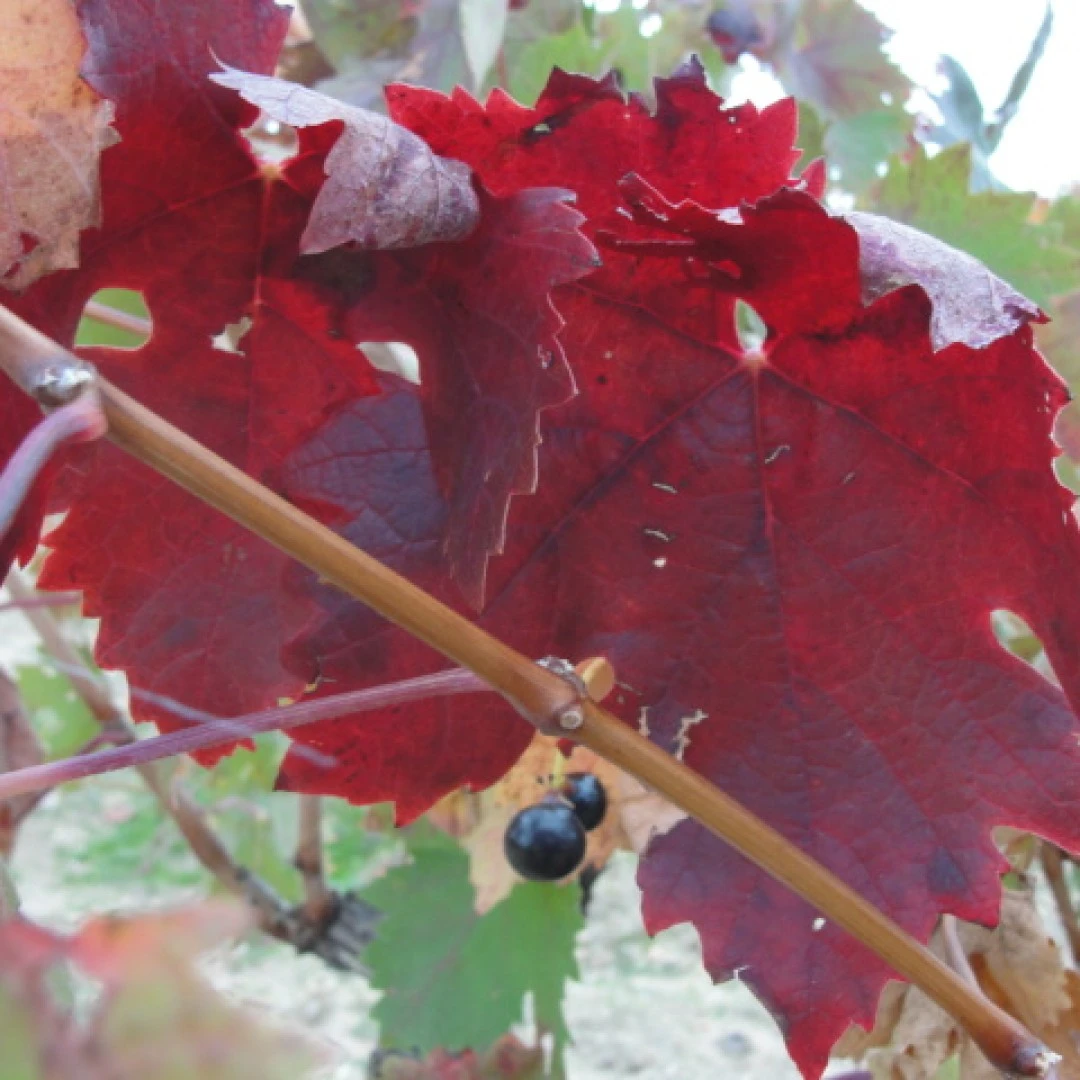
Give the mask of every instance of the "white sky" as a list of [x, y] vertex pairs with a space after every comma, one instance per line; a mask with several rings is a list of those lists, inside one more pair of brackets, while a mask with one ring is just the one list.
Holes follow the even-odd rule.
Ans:
[[[952, 54], [967, 69], [988, 111], [999, 107], [1014, 73], [1024, 59], [1044, 13], [1044, 0], [862, 0], [863, 4], [896, 32], [891, 50], [895, 59], [918, 83], [933, 79], [938, 54]], [[1080, 0], [1055, 0], [1055, 19], [1050, 41], [1016, 117], [1009, 126], [991, 165], [997, 175], [1009, 187], [1052, 195], [1071, 184], [1080, 184]]]
[[[938, 57], [948, 52], [966, 68], [978, 91], [984, 106], [991, 113], [1001, 104], [1016, 69], [1023, 62], [1045, 11], [1043, 0], [859, 0], [896, 33], [889, 47], [893, 57], [919, 86], [935, 85]], [[1054, 25], [1048, 45], [1016, 116], [1012, 120], [990, 165], [1001, 181], [1017, 191], [1034, 190], [1049, 197], [1080, 181], [1080, 0], [1056, 0]], [[778, 82], [751, 57], [745, 56], [733, 84], [733, 99], [766, 104], [782, 94]]]

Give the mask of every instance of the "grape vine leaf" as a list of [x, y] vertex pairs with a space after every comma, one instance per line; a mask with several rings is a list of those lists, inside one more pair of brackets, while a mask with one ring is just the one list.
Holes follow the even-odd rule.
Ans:
[[[486, 199], [483, 224], [477, 229], [478, 206], [463, 165], [432, 154], [421, 140], [383, 117], [334, 102], [320, 94], [277, 79], [234, 71], [213, 77], [281, 121], [300, 128], [342, 119], [346, 130], [326, 159], [327, 181], [316, 200], [300, 249], [309, 254], [351, 241], [378, 248], [410, 247], [471, 236], [469, 244], [400, 264], [393, 282], [379, 284], [383, 307], [377, 316], [361, 308], [359, 319], [347, 314], [346, 327], [355, 340], [375, 332], [413, 345], [419, 352], [428, 424], [442, 484], [452, 492], [446, 544], [449, 565], [474, 606], [481, 606], [488, 554], [501, 550], [510, 495], [535, 490], [538, 414], [571, 398], [574, 382], [555, 337], [562, 324], [546, 297], [554, 284], [586, 273], [598, 263], [592, 248], [576, 231], [583, 217], [563, 203], [568, 193], [550, 189], [527, 190], [504, 201]], [[423, 308], [434, 308], [424, 326]]]
[[0, 276], [9, 287], [21, 288], [54, 269], [76, 265], [80, 231], [99, 222], [98, 158], [115, 137], [109, 126], [112, 110], [78, 75], [85, 46], [74, 6], [66, 0], [16, 0], [6, 5], [0, 19], [0, 68], [5, 107], [0, 117], [0, 163], [3, 175], [3, 208], [0, 214]]
[[[925, 940], [942, 909], [990, 925], [998, 914], [1001, 863], [989, 827], [1008, 822], [1075, 846], [1080, 840], [1076, 723], [1062, 695], [994, 641], [989, 616], [999, 606], [1020, 613], [1041, 636], [1068, 696], [1080, 701], [1079, 624], [1069, 598], [1079, 584], [1080, 535], [1053, 469], [1052, 423], [1066, 392], [1032, 346], [1031, 308], [1006, 305], [998, 339], [973, 349], [961, 324], [933, 338], [935, 280], [895, 265], [898, 287], [888, 292], [861, 278], [859, 232], [786, 184], [794, 132], [791, 106], [723, 111], [693, 67], [660, 84], [655, 115], [608, 84], [557, 73], [535, 108], [394, 87], [391, 114], [443, 153], [469, 162], [487, 188], [503, 195], [531, 182], [571, 187], [606, 260], [600, 272], [555, 291], [580, 396], [543, 416], [539, 494], [515, 504], [504, 555], [491, 563], [484, 625], [529, 655], [609, 656], [621, 678], [611, 706], [759, 814]], [[706, 966], [719, 979], [737, 970], [779, 1020], [796, 1064], [815, 1078], [850, 1019], [870, 1027], [886, 966], [691, 821], [654, 840], [640, 871], [646, 921], [652, 932], [688, 919], [700, 929]], [[436, 556], [440, 514], [415, 391], [400, 385], [395, 426], [374, 430], [364, 401], [343, 410], [289, 463], [285, 489], [318, 490], [344, 510], [343, 533], [446, 596]], [[452, 777], [476, 785], [523, 750], [519, 722], [497, 703], [481, 698], [412, 712], [297, 730], [296, 737], [340, 758], [329, 774], [289, 756], [284, 785], [369, 799], [396, 797], [400, 816], [415, 815]], [[436, 662], [358, 605], [326, 599], [327, 620], [290, 650], [301, 671], [328, 673], [338, 687], [417, 672]], [[770, 326], [764, 344], [743, 347], [735, 334], [734, 303], [750, 301]], [[955, 288], [979, 287], [968, 303], [975, 324], [988, 279], [956, 271]], [[440, 746], [419, 771], [407, 765], [416, 747]], [[407, 522], [407, 551], [390, 533]], [[389, 487], [411, 495], [391, 505]]]
[[361, 246], [375, 249], [408, 248], [435, 242], [463, 240], [475, 229], [480, 211], [468, 169], [459, 162], [437, 157], [416, 135], [378, 114], [354, 107], [285, 80], [228, 68], [211, 78], [217, 84], [231, 88], [274, 119], [299, 129], [340, 121], [343, 131], [325, 160], [326, 177], [299, 243], [304, 254], [319, 253], [354, 241]]
[[483, 84], [498, 51], [507, 19], [507, 0], [302, 0], [315, 42], [337, 73], [317, 84], [317, 88], [351, 104], [373, 109], [383, 106], [383, 87], [387, 82], [406, 81], [448, 90], [459, 84], [478, 91]]
[[384, 995], [372, 1013], [380, 1024], [380, 1045], [389, 1048], [418, 1048], [424, 1055], [440, 1048], [452, 1051], [488, 1046], [523, 1018], [525, 997], [532, 996], [534, 1023], [554, 1036], [555, 1075], [561, 1075], [561, 1060], [569, 1037], [562, 1011], [565, 982], [577, 976], [574, 943], [582, 924], [577, 887], [524, 883], [482, 917], [476, 914], [466, 854], [454, 841], [427, 827], [415, 827], [408, 843], [412, 863], [393, 870], [363, 891], [364, 899], [385, 913], [377, 936], [365, 952], [373, 983]]
[[1080, 277], [1080, 247], [1059, 221], [1035, 221], [1036, 199], [1032, 194], [988, 191], [970, 194], [971, 150], [966, 144], [948, 148], [930, 159], [922, 147], [915, 149], [908, 160], [893, 159], [875, 200], [874, 211], [933, 235], [950, 244], [965, 250], [1045, 309], [1053, 296], [1069, 291]]
[[738, 0], [713, 13], [706, 27], [729, 63], [745, 51], [770, 64], [788, 92], [813, 109], [825, 125], [823, 137], [830, 164], [841, 172], [845, 189], [859, 192], [877, 178], [876, 167], [904, 145], [913, 130], [913, 116], [903, 108], [912, 85], [882, 49], [891, 34], [872, 13], [853, 0], [806, 0], [788, 11], [761, 0]]
[[[400, 339], [415, 344], [431, 389], [425, 417], [444, 452], [439, 480], [454, 492], [445, 537], [464, 589], [479, 599], [488, 552], [499, 548], [508, 499], [534, 484], [537, 411], [570, 395], [574, 385], [554, 336], [560, 325], [548, 295], [551, 285], [586, 273], [595, 257], [561, 191], [535, 190], [499, 197], [479, 193], [483, 219], [464, 240], [400, 250], [304, 252], [305, 237], [316, 251], [329, 242], [322, 205], [339, 206], [340, 184], [397, 165], [377, 146], [357, 138], [358, 113], [339, 118], [301, 131], [298, 155], [280, 165], [257, 162], [243, 134], [255, 111], [232, 91], [207, 79], [220, 60], [257, 73], [272, 69], [285, 28], [286, 12], [268, 0], [182, 5], [156, 19], [138, 6], [91, 0], [80, 9], [90, 48], [84, 74], [97, 91], [115, 103], [120, 143], [103, 156], [103, 226], [83, 238], [80, 269], [50, 275], [17, 301], [18, 310], [62, 342], [70, 342], [87, 299], [109, 285], [141, 291], [153, 322], [152, 337], [139, 350], [87, 349], [85, 355], [122, 388], [273, 488], [287, 454], [347, 402], [376, 392], [375, 373], [357, 344]], [[280, 553], [109, 446], [86, 452], [65, 478], [63, 494], [72, 511], [51, 536], [41, 586], [85, 591], [85, 611], [103, 618], [95, 653], [101, 665], [125, 669], [134, 684], [217, 715], [238, 715], [300, 693], [305, 685], [281, 665], [281, 649], [311, 618], [310, 603], [280, 587], [288, 562]], [[437, 163], [405, 132], [397, 145], [408, 163], [442, 171], [437, 194], [458, 199], [454, 230], [467, 231], [472, 186], [464, 166]], [[372, 233], [364, 213], [351, 217], [349, 234], [384, 243], [449, 234], [429, 227], [434, 205], [413, 185], [393, 237]], [[169, 727], [179, 723], [167, 707], [140, 701], [135, 713]], [[25, 554], [39, 514], [8, 543]], [[304, 93], [310, 119], [344, 115], [329, 102], [317, 117], [310, 91]], [[12, 386], [3, 388], [4, 408], [26, 413]], [[260, 633], [234, 632], [255, 624]]]

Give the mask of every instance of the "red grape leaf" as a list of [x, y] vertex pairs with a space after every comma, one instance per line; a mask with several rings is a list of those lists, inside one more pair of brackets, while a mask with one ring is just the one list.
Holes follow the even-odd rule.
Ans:
[[[564, 192], [536, 188], [504, 201], [485, 198], [484, 220], [466, 248], [447, 248], [444, 255], [402, 258], [392, 285], [380, 282], [385, 312], [380, 326], [364, 308], [347, 324], [354, 341], [378, 334], [410, 344], [419, 352], [427, 420], [441, 484], [452, 495], [444, 545], [450, 568], [473, 606], [481, 607], [488, 555], [502, 551], [510, 495], [535, 491], [538, 413], [571, 398], [574, 383], [555, 335], [562, 324], [546, 297], [552, 285], [585, 274], [597, 264], [593, 249], [576, 231], [583, 217], [563, 204]], [[326, 159], [328, 180], [316, 199], [300, 250], [311, 254], [350, 241], [378, 248], [411, 247], [443, 240], [460, 240], [475, 229], [479, 208], [465, 165], [436, 155], [414, 134], [377, 114], [343, 104], [282, 80], [231, 70], [213, 80], [233, 88], [281, 122], [301, 127], [341, 120], [345, 131]], [[466, 256], [475, 272], [465, 276], [456, 267]], [[427, 321], [417, 314], [434, 307]]]
[[[1075, 846], [1080, 842], [1080, 760], [1076, 723], [1061, 694], [994, 641], [989, 613], [1002, 606], [1021, 614], [1041, 635], [1068, 695], [1079, 701], [1076, 522], [1052, 471], [1051, 423], [1066, 394], [1035, 350], [1020, 308], [986, 313], [987, 280], [955, 272], [968, 325], [949, 320], [936, 350], [933, 301], [898, 260], [897, 289], [861, 279], [858, 232], [798, 191], [781, 191], [789, 164], [790, 113], [721, 112], [697, 75], [687, 71], [659, 87], [656, 118], [601, 84], [558, 74], [534, 111], [494, 94], [485, 109], [468, 98], [395, 88], [393, 112], [441, 153], [460, 155], [495, 192], [533, 181], [573, 187], [606, 251], [603, 271], [555, 292], [580, 396], [542, 418], [541, 483], [536, 497], [515, 503], [504, 556], [492, 561], [483, 624], [530, 655], [609, 656], [621, 678], [611, 706], [746, 804], [924, 940], [941, 910], [989, 924], [997, 917], [1002, 863], [989, 828], [1005, 822]], [[719, 979], [737, 971], [779, 1019], [793, 1057], [808, 1077], [820, 1075], [833, 1042], [852, 1019], [869, 1026], [888, 969], [868, 951], [691, 821], [654, 841], [640, 869], [650, 930], [690, 919], [700, 928], [707, 967]], [[286, 760], [284, 782], [301, 790], [329, 790], [362, 801], [394, 795], [403, 818], [416, 813], [451, 782], [486, 784], [528, 738], [505, 706], [483, 698], [298, 730], [295, 737], [338, 755], [340, 767], [326, 774], [294, 756]], [[340, 413], [286, 469], [287, 490], [317, 492], [351, 513], [344, 533], [447, 596], [436, 554], [440, 523], [415, 393], [400, 387], [400, 423], [374, 432], [360, 403]], [[300, 672], [328, 675], [336, 689], [440, 666], [433, 656], [355, 605], [335, 601], [324, 625], [292, 650]], [[753, 302], [771, 329], [761, 350], [740, 347], [731, 312], [736, 297]], [[996, 317], [1001, 336], [979, 349], [961, 342]]]
[[285, 80], [229, 69], [212, 76], [214, 82], [235, 90], [274, 119], [299, 129], [339, 121], [344, 129], [326, 159], [327, 181], [317, 197], [301, 242], [301, 250], [309, 255], [356, 240], [361, 246], [379, 249], [413, 247], [434, 242], [464, 239], [475, 227], [480, 212], [468, 169], [459, 162], [435, 156], [422, 140], [382, 115], [354, 107]]
[[[115, 101], [122, 142], [104, 157], [103, 228], [84, 237], [80, 271], [52, 275], [21, 300], [21, 310], [58, 339], [69, 341], [87, 298], [106, 285], [140, 289], [153, 320], [152, 338], [139, 350], [88, 349], [88, 356], [116, 383], [263, 482], [277, 488], [283, 458], [341, 406], [377, 390], [373, 371], [356, 344], [385, 338], [414, 342], [437, 397], [429, 395], [427, 423], [446, 452], [440, 477], [453, 496], [447, 543], [468, 554], [457, 559], [463, 584], [479, 595], [488, 550], [498, 549], [509, 496], [534, 485], [537, 411], [570, 395], [573, 384], [554, 336], [560, 325], [548, 298], [551, 284], [579, 277], [596, 258], [562, 192], [533, 190], [496, 197], [479, 192], [484, 217], [467, 239], [398, 252], [337, 251], [304, 256], [301, 240], [336, 150], [354, 145], [338, 140], [340, 120], [301, 132], [299, 155], [282, 165], [262, 166], [240, 132], [253, 116], [250, 106], [206, 78], [218, 55], [257, 69], [271, 66], [284, 29], [285, 14], [276, 5], [245, 0], [196, 6], [157, 25], [142, 8], [97, 1], [82, 8], [91, 49], [87, 78]], [[96, 651], [100, 664], [125, 670], [135, 685], [218, 715], [242, 714], [303, 690], [303, 683], [281, 665], [280, 648], [306, 624], [311, 603], [281, 590], [284, 556], [116, 450], [104, 446], [80, 458], [79, 470], [64, 483], [73, 508], [50, 538], [43, 587], [84, 589], [86, 612], [103, 618]], [[169, 727], [178, 722], [166, 707], [140, 701], [136, 713]], [[421, 238], [430, 207], [418, 202], [400, 228]], [[464, 166], [446, 162], [445, 171], [476, 200]], [[405, 132], [406, 156], [414, 162], [419, 140]]]
[[957, 342], [979, 349], [1031, 322], [1047, 321], [1036, 305], [986, 268], [979, 260], [911, 227], [874, 214], [854, 212], [847, 217], [860, 236], [862, 293], [866, 303], [905, 284], [917, 283], [925, 289], [932, 303], [931, 341], [935, 350]]

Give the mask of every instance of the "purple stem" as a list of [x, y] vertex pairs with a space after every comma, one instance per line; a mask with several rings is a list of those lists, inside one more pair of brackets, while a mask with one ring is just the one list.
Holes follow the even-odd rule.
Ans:
[[11, 611], [19, 611], [37, 608], [70, 606], [80, 603], [82, 598], [82, 592], [73, 591], [44, 594], [21, 600], [16, 600], [5, 602], [0, 602], [0, 614]]
[[105, 433], [105, 419], [96, 403], [84, 396], [44, 417], [23, 440], [0, 475], [0, 537], [7, 532], [39, 473], [59, 447], [70, 441], [85, 441], [99, 437]]
[[489, 687], [470, 672], [460, 669], [443, 672], [329, 697], [261, 711], [234, 718], [225, 725], [202, 725], [128, 744], [6, 773], [0, 775], [0, 801], [22, 794], [39, 791], [67, 782], [234, 741], [240, 728], [245, 736], [275, 730], [287, 730], [304, 724], [431, 697], [491, 691]]

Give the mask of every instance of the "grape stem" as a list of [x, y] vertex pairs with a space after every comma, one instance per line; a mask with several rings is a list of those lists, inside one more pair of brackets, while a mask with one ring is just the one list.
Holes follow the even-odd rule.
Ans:
[[98, 301], [89, 300], [84, 309], [84, 317], [107, 326], [144, 338], [149, 338], [152, 331], [151, 320], [119, 310]]
[[12, 525], [32, 485], [48, 462], [61, 447], [70, 442], [87, 441], [101, 437], [105, 432], [105, 418], [91, 397], [87, 395], [59, 408], [36, 424], [11, 457], [0, 476], [0, 537], [4, 536]]
[[[222, 746], [253, 735], [276, 730], [286, 731], [301, 725], [429, 698], [456, 694], [490, 692], [490, 688], [470, 672], [460, 669], [448, 671], [366, 689], [264, 710], [218, 722], [205, 722], [146, 739], [133, 741], [58, 761], [0, 774], [0, 801], [22, 794], [49, 789], [60, 784], [130, 767], [138, 768], [180, 754]], [[70, 672], [77, 669], [64, 663], [60, 669]], [[326, 765], [326, 759], [321, 754], [317, 760]]]
[[[656, 790], [860, 941], [954, 1017], [997, 1068], [1017, 1076], [1048, 1077], [1056, 1057], [1019, 1022], [995, 1006], [876, 907], [721, 790], [581, 693], [573, 682], [523, 656], [351, 544], [99, 377], [94, 384], [109, 423], [109, 438], [120, 447], [431, 646], [487, 683], [542, 733], [569, 736]], [[44, 339], [54, 365], [60, 348], [9, 313], [0, 323], [0, 366], [33, 395]], [[67, 354], [72, 368], [82, 364], [74, 355]]]

